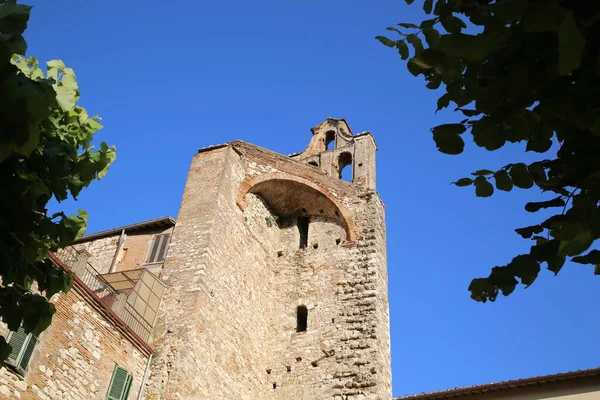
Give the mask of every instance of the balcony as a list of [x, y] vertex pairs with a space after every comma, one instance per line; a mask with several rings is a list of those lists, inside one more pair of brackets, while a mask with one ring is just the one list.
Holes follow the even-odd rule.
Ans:
[[155, 324], [158, 311], [165, 287], [161, 280], [146, 268], [141, 268], [104, 274], [100, 274], [89, 262], [89, 254], [84, 250], [77, 250], [71, 246], [60, 251], [58, 255], [63, 264], [71, 270], [93, 293], [104, 305], [115, 313], [129, 328], [145, 342], [148, 343]]

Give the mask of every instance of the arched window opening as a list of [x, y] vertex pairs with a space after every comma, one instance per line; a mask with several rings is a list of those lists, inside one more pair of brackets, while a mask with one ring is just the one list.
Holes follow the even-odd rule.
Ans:
[[317, 162], [315, 161], [312, 161], [308, 162], [308, 166], [309, 165], [317, 167], [319, 166]]
[[328, 131], [327, 133], [326, 131], [325, 146], [325, 151], [332, 150], [334, 147], [335, 149], [335, 132], [333, 131]]
[[349, 182], [353, 182], [352, 154], [345, 152], [339, 156], [338, 162], [339, 178]]
[[306, 248], [308, 245], [308, 237], [309, 221], [309, 217], [298, 217], [297, 226], [298, 226], [298, 230], [300, 235], [299, 248], [302, 249]]
[[297, 307], [297, 323], [296, 332], [305, 332], [307, 329], [307, 323], [308, 311], [306, 306], [302, 305], [301, 305]]

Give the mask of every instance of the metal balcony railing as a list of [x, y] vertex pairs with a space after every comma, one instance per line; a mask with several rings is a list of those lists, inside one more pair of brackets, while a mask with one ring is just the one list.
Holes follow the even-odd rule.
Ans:
[[[134, 280], [124, 275], [128, 271], [110, 274], [100, 274], [88, 260], [89, 256], [85, 250], [79, 251], [71, 246], [61, 250], [57, 255], [65, 265], [71, 269], [77, 276], [100, 300], [106, 307], [110, 309], [143, 340], [148, 343], [155, 321], [164, 286], [160, 280], [149, 271], [144, 268], [131, 271], [135, 272]], [[117, 281], [114, 276], [119, 274], [124, 276], [129, 285], [120, 290], [115, 289], [114, 285], [125, 280]], [[152, 293], [145, 296], [139, 294], [141, 287], [144, 293]], [[113, 282], [112, 285], [107, 279]]]

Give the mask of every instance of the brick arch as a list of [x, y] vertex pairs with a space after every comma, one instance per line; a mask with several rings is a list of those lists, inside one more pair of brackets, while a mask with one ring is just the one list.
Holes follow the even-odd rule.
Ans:
[[[245, 196], [249, 193], [256, 193], [264, 197], [266, 196], [256, 189], [263, 188], [268, 188], [269, 185], [279, 185], [277, 184], [296, 186], [307, 190], [316, 192], [320, 196], [331, 206], [334, 211], [335, 215], [330, 217], [337, 220], [343, 224], [347, 234], [347, 240], [352, 242], [356, 241], [357, 229], [353, 222], [353, 213], [349, 210], [336, 198], [328, 192], [326, 188], [307, 179], [282, 172], [276, 172], [272, 173], [267, 173], [255, 176], [249, 176], [243, 181], [238, 189], [236, 200], [237, 205], [243, 210], [246, 206]], [[316, 216], [324, 216], [310, 210], [307, 215]]]

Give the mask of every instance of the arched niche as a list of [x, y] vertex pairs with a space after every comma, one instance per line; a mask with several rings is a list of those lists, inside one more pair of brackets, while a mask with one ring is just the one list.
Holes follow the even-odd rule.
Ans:
[[241, 184], [238, 194], [237, 203], [243, 210], [245, 206], [245, 197], [247, 193], [253, 193], [259, 195], [279, 217], [297, 216], [317, 216], [340, 222], [346, 231], [348, 241], [355, 241], [356, 236], [348, 210], [336, 199], [314, 183], [305, 179], [283, 173], [270, 173], [262, 175], [249, 177]]

